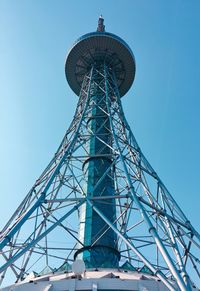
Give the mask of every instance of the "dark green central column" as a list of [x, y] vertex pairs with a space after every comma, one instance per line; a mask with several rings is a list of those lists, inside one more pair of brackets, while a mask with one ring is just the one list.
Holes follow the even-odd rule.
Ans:
[[[88, 130], [91, 137], [88, 143], [89, 158], [85, 162], [83, 168], [87, 180], [87, 184], [85, 189], [88, 197], [93, 198], [93, 204], [100, 209], [107, 218], [115, 224], [116, 214], [115, 200], [111, 198], [115, 193], [114, 186], [112, 161], [110, 144], [112, 145], [109, 120], [106, 111], [106, 97], [95, 83], [102, 82], [102, 77], [97, 76], [93, 81], [91, 85], [92, 91], [90, 98], [91, 113], [88, 122]], [[110, 229], [108, 231], [108, 226], [90, 206], [86, 204], [82, 207], [80, 215], [80, 229], [79, 238], [85, 247], [80, 249], [76, 254], [80, 258], [84, 260], [86, 267], [91, 268], [103, 267], [106, 268], [117, 268], [119, 261], [119, 253], [117, 249], [117, 237], [114, 231]], [[108, 174], [101, 180], [104, 173]], [[109, 196], [107, 200], [105, 196]]]

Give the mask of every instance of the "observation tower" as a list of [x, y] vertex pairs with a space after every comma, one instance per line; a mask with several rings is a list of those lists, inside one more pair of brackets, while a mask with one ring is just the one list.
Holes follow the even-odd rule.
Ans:
[[82, 36], [74, 44], [67, 55], [65, 67], [66, 77], [70, 87], [79, 98], [74, 117], [58, 149], [47, 167], [43, 172], [0, 233], [0, 270], [2, 287], [13, 280], [13, 285], [0, 289], [6, 291], [40, 290], [44, 291], [63, 290], [110, 290], [114, 291], [129, 290], [198, 290], [194, 283], [200, 276], [198, 255], [200, 246], [200, 236], [185, 215], [143, 154], [127, 122], [122, 108], [121, 99], [129, 90], [134, 80], [135, 72], [135, 58], [130, 48], [120, 37], [105, 31], [104, 20], [99, 17], [97, 31]]

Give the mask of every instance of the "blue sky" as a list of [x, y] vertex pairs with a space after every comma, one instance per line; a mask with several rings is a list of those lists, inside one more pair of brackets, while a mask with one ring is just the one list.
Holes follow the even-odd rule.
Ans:
[[65, 79], [64, 68], [65, 56], [76, 38], [88, 32], [96, 30], [98, 15], [103, 14], [107, 31], [117, 34], [125, 40], [132, 49], [136, 59], [136, 76], [135, 81], [131, 89], [123, 99], [123, 104], [127, 119], [141, 148], [148, 159], [195, 227], [199, 230], [200, 180], [200, 130], [200, 1], [172, 0], [164, 1], [134, 0], [126, 1], [112, 0], [61, 1], [0, 0], [0, 130], [1, 134], [0, 151], [0, 211], [1, 215], [0, 226], [4, 225], [12, 213], [44, 169], [55, 152], [73, 116], [77, 102], [77, 98], [69, 87]]

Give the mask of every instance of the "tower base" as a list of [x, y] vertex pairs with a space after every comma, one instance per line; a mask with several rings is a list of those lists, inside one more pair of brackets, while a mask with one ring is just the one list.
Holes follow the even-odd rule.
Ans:
[[[1, 291], [28, 291], [55, 291], [67, 291], [65, 290], [73, 291], [77, 290], [81, 291], [85, 290], [98, 291], [96, 290], [111, 291], [142, 291], [148, 291], [152, 290], [153, 291], [157, 290], [168, 291], [169, 289], [155, 276], [146, 273], [129, 271], [117, 269], [95, 269], [97, 270], [87, 269], [84, 274], [75, 276], [75, 274], [71, 272], [54, 273], [49, 274], [38, 277], [28, 275], [26, 279], [23, 281], [14, 285], [1, 289]], [[170, 281], [171, 285], [174, 286], [174, 290], [177, 290], [177, 286], [174, 281]], [[198, 290], [194, 286], [191, 290]]]

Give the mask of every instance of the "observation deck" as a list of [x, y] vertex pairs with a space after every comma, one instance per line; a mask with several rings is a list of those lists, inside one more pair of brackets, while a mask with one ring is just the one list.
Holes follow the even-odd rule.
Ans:
[[124, 40], [114, 34], [106, 32], [105, 31], [103, 23], [103, 18], [99, 17], [99, 24], [96, 32], [88, 33], [78, 38], [70, 50], [67, 56], [65, 66], [65, 70], [66, 78], [71, 88], [77, 96], [79, 94], [84, 77], [88, 72], [94, 64], [102, 64], [106, 63], [110, 70], [114, 72], [120, 94], [121, 97], [125, 95], [130, 88], [134, 80], [135, 74], [135, 59], [133, 54], [130, 48]]

